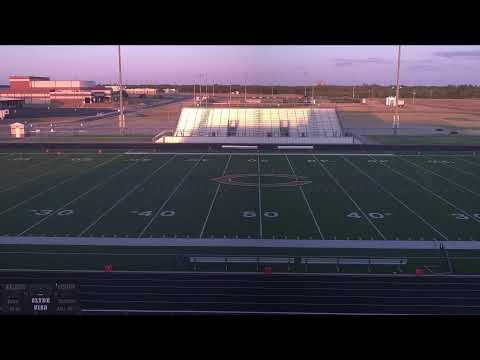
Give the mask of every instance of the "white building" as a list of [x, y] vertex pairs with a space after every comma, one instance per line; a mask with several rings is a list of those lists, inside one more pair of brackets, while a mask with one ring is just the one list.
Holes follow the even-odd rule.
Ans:
[[155, 96], [157, 93], [157, 89], [153, 88], [128, 88], [124, 90], [126, 91], [128, 95], [138, 95]]
[[29, 134], [28, 127], [27, 129], [23, 123], [15, 122], [10, 125], [10, 132], [12, 137], [17, 138], [22, 138]]
[[65, 80], [59, 81], [52, 81], [49, 77], [23, 76], [13, 75], [9, 77], [10, 85], [8, 89], [2, 89], [0, 92], [0, 97], [6, 97], [12, 100], [20, 100], [25, 103], [42, 103], [47, 104], [53, 102], [76, 105], [84, 103], [111, 101], [111, 89], [101, 86], [97, 86], [94, 81]]
[[176, 89], [172, 88], [165, 88], [161, 90], [165, 93], [176, 93], [177, 91]]
[[[386, 98], [386, 106], [396, 106], [396, 97], [394, 96], [390, 96]], [[400, 100], [399, 99], [398, 104], [399, 107], [404, 106], [404, 100]]]
[[[111, 89], [112, 89], [113, 92], [119, 92], [120, 90], [120, 86], [118, 85], [107, 85], [109, 86], [104, 86]], [[125, 89], [125, 86], [124, 87]]]

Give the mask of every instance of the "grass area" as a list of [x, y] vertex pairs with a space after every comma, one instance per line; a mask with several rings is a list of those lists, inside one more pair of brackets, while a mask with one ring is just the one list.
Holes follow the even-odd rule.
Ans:
[[[476, 156], [461, 154], [432, 154], [421, 156], [398, 155], [256, 154], [195, 154], [171, 153], [133, 154], [117, 153], [91, 154], [83, 153], [45, 154], [0, 154], [0, 235], [33, 236], [118, 237], [120, 246], [123, 239], [174, 237], [187, 237], [200, 242], [211, 238], [260, 239], [266, 242], [279, 239], [301, 240], [350, 240], [473, 241], [480, 238], [480, 214], [479, 199], [480, 159]], [[444, 270], [445, 262], [438, 250], [331, 249], [210, 247], [102, 247], [96, 246], [34, 247], [0, 246], [0, 267], [99, 269], [108, 262], [123, 270], [173, 270], [176, 265], [176, 255], [197, 254], [277, 255], [304, 256], [409, 257], [408, 272], [423, 264]], [[459, 261], [459, 268], [471, 271], [478, 268], [470, 255], [478, 252], [452, 252], [451, 256]]]
[[86, 143], [111, 142], [130, 143], [144, 143], [146, 142], [151, 143], [152, 141], [153, 135], [85, 135], [80, 135], [65, 136], [57, 135], [38, 136], [26, 138], [21, 140], [11, 139], [5, 138], [6, 141], [19, 142], [26, 142], [30, 141], [41, 142], [50, 142], [75, 143], [79, 143], [77, 142]]
[[415, 136], [401, 135], [367, 135], [366, 137], [373, 140], [377, 143], [391, 145], [424, 145], [428, 144], [437, 145], [480, 145], [480, 136], [454, 135], [430, 135], [426, 136], [422, 135]]
[[[18, 269], [20, 264], [26, 269], [59, 270], [67, 269], [72, 270], [102, 270], [105, 264], [111, 264], [115, 271], [172, 271], [179, 270], [176, 257], [181, 256], [185, 257], [202, 255], [273, 256], [304, 257], [319, 256], [337, 258], [408, 258], [408, 264], [403, 270], [408, 273], [414, 272], [417, 267], [427, 266], [438, 271], [444, 272], [448, 270], [445, 266], [445, 259], [438, 250], [391, 250], [369, 249], [313, 249], [309, 250], [301, 249], [256, 248], [198, 247], [155, 247], [151, 248], [137, 247], [63, 246], [43, 246], [1, 245], [0, 250], [0, 269]], [[336, 265], [310, 265], [299, 265], [298, 271], [316, 272], [323, 271], [336, 271]], [[229, 265], [229, 271], [256, 271], [258, 266], [254, 263]], [[201, 264], [199, 270], [206, 271], [224, 271], [224, 264]], [[397, 266], [378, 266], [375, 272], [389, 272], [396, 271]], [[350, 270], [357, 272], [368, 272], [368, 265], [350, 266]], [[288, 266], [284, 264], [263, 264], [275, 267], [277, 271], [288, 271]], [[193, 265], [186, 262], [182, 270], [193, 270]], [[468, 262], [472, 260], [471, 256], [467, 258]]]

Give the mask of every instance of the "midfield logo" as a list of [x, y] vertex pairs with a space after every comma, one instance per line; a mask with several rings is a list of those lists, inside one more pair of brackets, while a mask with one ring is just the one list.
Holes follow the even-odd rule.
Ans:
[[263, 174], [259, 176], [258, 174], [233, 174], [210, 179], [220, 184], [229, 185], [256, 187], [260, 186], [263, 187], [281, 187], [302, 186], [312, 183], [306, 177], [289, 174]]

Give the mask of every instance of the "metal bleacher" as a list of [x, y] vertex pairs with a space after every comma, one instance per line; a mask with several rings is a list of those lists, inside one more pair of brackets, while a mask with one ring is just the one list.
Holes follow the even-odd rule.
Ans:
[[202, 265], [220, 264], [224, 265], [225, 271], [228, 271], [230, 266], [234, 264], [249, 264], [256, 265], [256, 271], [260, 271], [263, 265], [283, 264], [288, 266], [288, 270], [297, 263], [299, 265], [296, 270], [302, 272], [315, 272], [315, 267], [319, 265], [334, 265], [339, 273], [344, 268], [353, 266], [366, 268], [370, 272], [384, 268], [394, 268], [399, 272], [403, 272], [408, 264], [408, 258], [374, 257], [332, 257], [310, 256], [306, 257], [278, 256], [255, 256], [233, 255], [217, 255], [215, 256], [201, 255], [199, 256], [187, 256], [188, 261], [194, 271], [201, 270]]
[[327, 108], [227, 108], [186, 107], [182, 110], [174, 135], [160, 139], [164, 142], [202, 142], [207, 137], [217, 139], [209, 139], [208, 142], [223, 142], [227, 137], [229, 142], [237, 142], [241, 143], [248, 142], [271, 143], [275, 142], [290, 143], [300, 142], [305, 143], [351, 143], [353, 139], [345, 137], [335, 109]]

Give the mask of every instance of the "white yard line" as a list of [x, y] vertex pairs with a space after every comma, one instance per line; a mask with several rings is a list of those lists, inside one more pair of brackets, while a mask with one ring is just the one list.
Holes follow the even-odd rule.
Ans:
[[362, 214], [364, 217], [376, 231], [384, 240], [387, 240], [385, 236], [370, 219], [364, 212], [358, 204], [350, 195], [348, 192], [331, 173], [318, 159], [315, 154], [313, 156], [320, 165], [329, 176], [344, 193], [351, 201]]
[[[212, 209], [214, 205], [221, 186], [221, 183], [219, 183], [211, 203], [206, 217], [204, 222], [200, 233], [199, 238], [202, 238], [204, 233], [205, 228], [211, 213]], [[223, 171], [222, 176], [224, 176], [227, 170], [229, 163], [231, 159], [231, 154], [228, 158], [228, 159]]]
[[446, 166], [457, 171], [467, 175], [471, 176], [476, 179], [479, 180], [480, 180], [480, 176], [469, 171], [464, 170], [449, 164], [443, 164]]
[[384, 163], [380, 163], [381, 165], [386, 167], [388, 168], [393, 172], [401, 176], [406, 179], [415, 184], [425, 191], [431, 194], [443, 202], [449, 205], [462, 213], [469, 218], [470, 218], [477, 222], [480, 222], [480, 220], [478, 220], [474, 217], [471, 217], [469, 213], [462, 209], [457, 206], [433, 191], [429, 189], [410, 177], [396, 170], [389, 166]]
[[436, 176], [441, 178], [449, 183], [462, 189], [476, 196], [480, 197], [480, 194], [460, 184], [456, 183], [456, 182], [441, 175], [432, 170], [431, 170], [420, 165], [402, 158], [401, 156], [396, 157], [408, 163], [432, 174]]
[[48, 192], [68, 182], [74, 180], [83, 175], [97, 168], [107, 164], [111, 162], [121, 156], [121, 154], [117, 156], [99, 164], [91, 168], [88, 168], [85, 170], [76, 175], [70, 177], [50, 187], [45, 190], [40, 192], [35, 195], [20, 202], [0, 212], [0, 216], [38, 197], [43, 195]]
[[[43, 177], [48, 175], [59, 171], [60, 169], [58, 168], [56, 169], [50, 170], [37, 176], [36, 176], [25, 181], [4, 189], [0, 190], [0, 193], [2, 193], [10, 191], [15, 189], [25, 184], [33, 182]], [[61, 167], [69, 165], [72, 165], [68, 163], [65, 164], [60, 166]]]
[[[55, 158], [44, 160], [43, 159], [37, 163], [31, 164], [30, 165], [20, 169], [15, 170], [11, 173], [8, 174], [11, 175], [22, 176], [20, 175], [15, 175], [24, 171], [29, 170], [37, 166], [42, 165], [56, 160], [65, 159], [61, 157], [57, 157]], [[0, 160], [4, 160], [2, 159], [0, 159]]]
[[411, 208], [395, 195], [387, 189], [375, 179], [363, 170], [358, 166], [346, 158], [342, 156], [343, 159], [353, 167], [357, 169], [361, 173], [368, 178], [374, 183], [383, 191], [389, 195], [413, 214], [425, 224], [432, 230], [444, 239], [448, 241], [448, 237], [442, 233], [431, 224], [419, 214]]
[[159, 167], [146, 177], [144, 178], [131, 189], [120, 198], [108, 209], [98, 217], [90, 224], [81, 231], [77, 236], [81, 237], [89, 230], [94, 226], [104, 217], [108, 214], [117, 206], [141, 186], [142, 186], [159, 171], [164, 167], [172, 160], [177, 156], [173, 155], [165, 162]]
[[258, 152], [257, 155], [257, 162], [258, 182], [258, 195], [259, 215], [259, 236], [261, 240], [263, 237], [263, 215], [262, 211], [261, 194], [261, 178], [260, 161], [260, 157]]
[[[314, 222], [318, 232], [320, 235], [322, 240], [324, 240], [324, 236], [317, 221], [315, 216], [307, 199], [302, 186], [299, 186], [299, 189], [309, 210], [311, 216]], [[297, 176], [291, 163], [287, 155], [285, 153], [285, 156], [288, 162], [293, 175], [296, 177], [298, 177]]]
[[[461, 169], [453, 165], [447, 164], [441, 164], [446, 166], [465, 174], [469, 175], [477, 179], [480, 179], [480, 176], [477, 174], [467, 170]], [[466, 163], [470, 165], [474, 165], [480, 167], [480, 164], [473, 163], [462, 158], [461, 154], [460, 156], [456, 157], [456, 159], [461, 160]], [[436, 155], [429, 155], [427, 156], [434, 159], [434, 156]], [[444, 157], [444, 155], [440, 155], [443, 157]], [[404, 156], [406, 155], [401, 155]]]
[[480, 167], [480, 163], [474, 162], [475, 161], [470, 161], [465, 159], [460, 156], [457, 156], [459, 157], [455, 157], [471, 165], [478, 167]]
[[113, 174], [109, 176], [103, 181], [95, 185], [89, 189], [73, 199], [54, 211], [49, 215], [46, 216], [29, 227], [17, 235], [19, 236], [23, 235], [49, 218], [73, 203], [77, 201], [90, 193], [95, 190], [109, 182], [113, 178], [117, 176], [138, 164], [135, 162], [124, 167], [118, 171]]
[[203, 154], [187, 172], [180, 181], [175, 188], [170, 194], [168, 197], [150, 220], [137, 237], [139, 239], [141, 238], [154, 221], [162, 211], [171, 198], [174, 196], [183, 183], [188, 177], [191, 172], [196, 168], [203, 158], [204, 158], [205, 154]]

